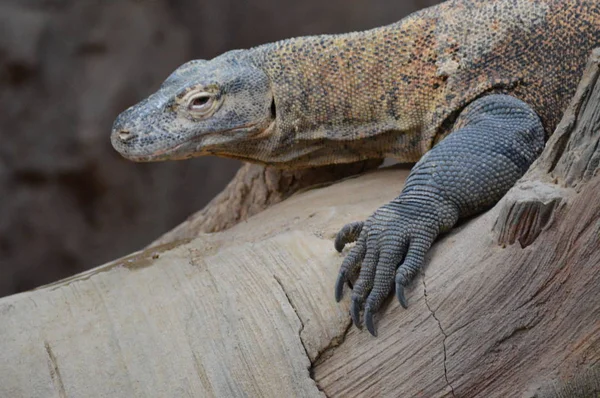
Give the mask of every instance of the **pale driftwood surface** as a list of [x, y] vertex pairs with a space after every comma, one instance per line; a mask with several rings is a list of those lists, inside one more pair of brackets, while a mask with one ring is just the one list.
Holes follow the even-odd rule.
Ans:
[[406, 171], [385, 170], [292, 197], [226, 232], [204, 236], [179, 246], [149, 250], [42, 289], [0, 300], [0, 396], [15, 397], [42, 396], [156, 396], [301, 396], [342, 396], [452, 396], [451, 384], [455, 396], [525, 396], [556, 377], [568, 378], [600, 359], [600, 253], [598, 249], [600, 205], [596, 199], [600, 188], [600, 178], [595, 177], [532, 245], [522, 250], [517, 244], [504, 249], [496, 245], [490, 230], [498, 208], [460, 227], [436, 245], [424, 273], [408, 292], [410, 307], [404, 311], [393, 301], [379, 318], [379, 338], [350, 327], [347, 298], [338, 306], [333, 299], [333, 285], [341, 257], [333, 250], [332, 236], [345, 221], [364, 218], [383, 202], [395, 196]]
[[297, 170], [287, 170], [247, 163], [243, 165], [232, 180], [223, 191], [212, 200], [205, 208], [190, 216], [186, 221], [162, 236], [149, 246], [155, 246], [198, 236], [202, 233], [219, 232], [231, 227], [275, 204], [280, 202], [297, 192], [316, 186], [321, 186], [377, 168], [384, 161], [375, 159], [346, 164], [329, 165], [320, 167]]
[[[466, 223], [438, 241], [428, 256], [426, 267], [407, 292], [409, 310], [403, 310], [394, 299], [378, 317], [379, 338], [349, 326], [348, 293], [340, 305], [333, 301], [333, 286], [342, 256], [334, 251], [332, 241], [337, 230], [348, 221], [363, 219], [398, 194], [407, 170], [382, 170], [292, 197], [226, 231], [149, 249], [55, 284], [0, 300], [0, 397], [108, 397], [263, 396], [268, 397], [311, 396], [537, 397], [552, 383], [586, 373], [600, 362], [600, 177], [593, 162], [588, 162], [575, 189], [564, 184], [569, 194], [525, 248], [518, 245], [498, 246], [492, 227], [508, 201]], [[584, 146], [598, 141], [600, 125], [589, 129], [573, 129], [555, 166], [581, 160]], [[598, 104], [588, 100], [576, 117], [595, 114]], [[595, 80], [588, 89], [590, 99], [600, 90]], [[586, 155], [588, 159], [597, 159], [597, 148]], [[574, 167], [564, 167], [573, 175]]]
[[146, 396], [163, 397], [204, 396], [321, 396], [309, 373], [310, 360], [345, 333], [349, 322], [347, 302], [335, 304], [332, 289], [341, 256], [333, 248], [332, 237], [347, 218], [364, 218], [383, 201], [396, 196], [407, 171], [384, 171], [376, 174], [350, 180], [322, 190], [312, 190], [294, 197], [223, 233], [205, 235], [189, 243], [147, 250], [39, 290], [0, 299], [0, 397], [92, 396]]

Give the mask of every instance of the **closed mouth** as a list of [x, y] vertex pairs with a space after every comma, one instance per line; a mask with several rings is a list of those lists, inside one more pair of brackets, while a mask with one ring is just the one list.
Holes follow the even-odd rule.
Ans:
[[[130, 159], [138, 161], [148, 161], [155, 160], [166, 155], [175, 153], [183, 147], [195, 141], [199, 140], [206, 135], [201, 135], [199, 136], [193, 136], [183, 141], [172, 147], [170, 147], [159, 150], [147, 155], [133, 156], [128, 156]], [[249, 129], [255, 127], [261, 123], [257, 122], [233, 128], [226, 130], [219, 131], [211, 134], [226, 134], [232, 132]]]

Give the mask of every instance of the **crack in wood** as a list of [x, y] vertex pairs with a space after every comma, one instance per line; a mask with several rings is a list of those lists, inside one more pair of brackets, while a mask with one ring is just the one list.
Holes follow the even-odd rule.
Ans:
[[345, 341], [348, 334], [351, 329], [353, 324], [349, 314], [348, 315], [348, 320], [344, 331], [341, 336], [336, 336], [338, 337], [332, 339], [328, 345], [318, 352], [313, 362], [313, 368], [321, 364], [324, 360], [328, 358], [330, 353], [336, 348], [341, 345]]
[[48, 341], [44, 341], [45, 350], [48, 356], [49, 361], [48, 366], [49, 364], [50, 375], [53, 383], [58, 394], [60, 398], [66, 398], [67, 396], [63, 381], [60, 372], [56, 358], [54, 354]]
[[447, 372], [447, 358], [446, 341], [448, 337], [444, 331], [441, 324], [440, 320], [437, 318], [428, 301], [427, 291], [425, 279], [425, 274], [423, 273], [422, 281], [424, 290], [424, 298], [426, 306], [434, 319], [437, 323], [440, 331], [444, 337], [442, 342], [443, 348], [443, 354], [444, 376], [447, 385], [450, 389], [453, 397], [456, 397], [454, 389], [449, 380]]
[[294, 311], [301, 325], [298, 335], [300, 342], [311, 365], [307, 368], [309, 377], [312, 379], [317, 389], [327, 398], [328, 398], [323, 389], [319, 385], [315, 379], [313, 371], [314, 366], [314, 362], [310, 360], [310, 356], [307, 348], [303, 340], [301, 335], [303, 330], [305, 326], [303, 321], [298, 312], [297, 308], [296, 308], [278, 276], [273, 275], [274, 280], [276, 281], [287, 300], [290, 305]]

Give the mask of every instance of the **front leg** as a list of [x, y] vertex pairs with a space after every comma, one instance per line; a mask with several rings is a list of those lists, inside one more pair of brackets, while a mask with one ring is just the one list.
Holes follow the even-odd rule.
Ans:
[[376, 335], [373, 316], [395, 285], [397, 297], [403, 307], [407, 307], [404, 289], [422, 267], [426, 253], [438, 235], [451, 229], [460, 218], [475, 214], [492, 206], [511, 188], [543, 150], [545, 134], [539, 117], [526, 103], [506, 95], [490, 95], [475, 101], [462, 112], [455, 124], [455, 131], [428, 152], [413, 168], [399, 197], [378, 209], [370, 218], [363, 222], [348, 224], [336, 236], [336, 250], [341, 251], [346, 243], [357, 241], [342, 263], [335, 289], [336, 301], [341, 300], [345, 283], [353, 288], [351, 314], [355, 325], [360, 326], [360, 311], [364, 308], [365, 325], [371, 334]]

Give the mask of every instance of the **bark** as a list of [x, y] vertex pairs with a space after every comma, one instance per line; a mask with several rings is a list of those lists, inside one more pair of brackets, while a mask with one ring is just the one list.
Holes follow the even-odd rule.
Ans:
[[[333, 236], [344, 223], [364, 218], [399, 193], [408, 170], [385, 169], [290, 197], [224, 232], [204, 234], [195, 239], [152, 248], [38, 290], [0, 299], [0, 396], [158, 396], [320, 396], [495, 397], [592, 396], [600, 378], [600, 215], [598, 162], [600, 133], [600, 114], [599, 53], [594, 54], [571, 109], [543, 155], [514, 190], [493, 209], [465, 223], [437, 242], [428, 257], [425, 269], [407, 291], [409, 310], [404, 310], [392, 299], [378, 317], [378, 339], [350, 326], [348, 293], [339, 305], [333, 299], [333, 286], [342, 256], [333, 250]], [[527, 185], [545, 184], [541, 194], [530, 195]], [[559, 198], [555, 205], [547, 205], [547, 197]], [[528, 211], [512, 211], [522, 205]], [[498, 237], [511, 237], [498, 244]]]

